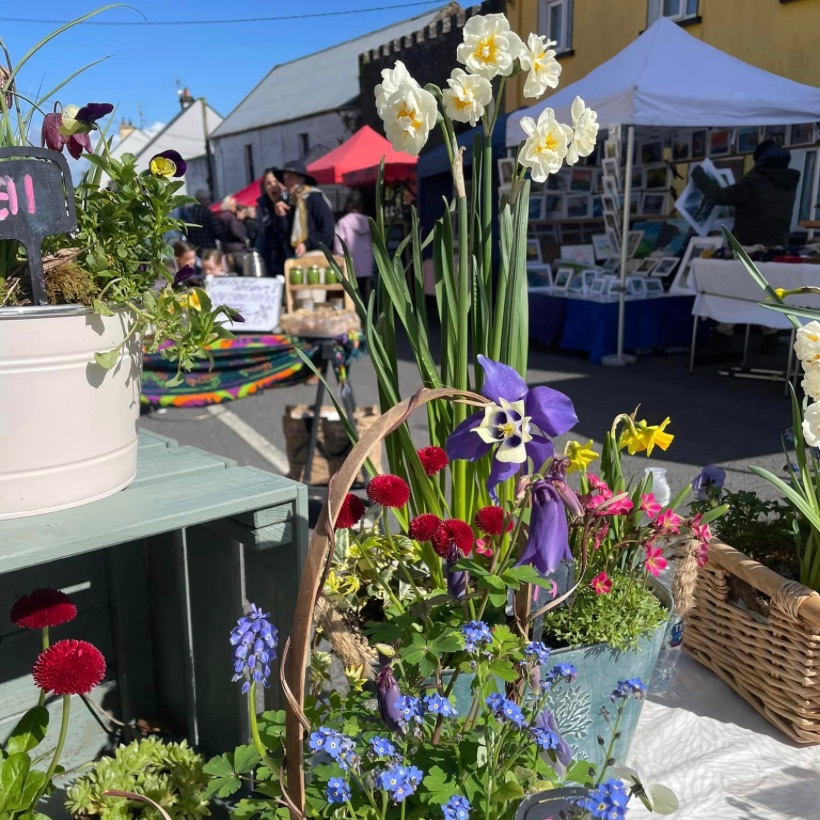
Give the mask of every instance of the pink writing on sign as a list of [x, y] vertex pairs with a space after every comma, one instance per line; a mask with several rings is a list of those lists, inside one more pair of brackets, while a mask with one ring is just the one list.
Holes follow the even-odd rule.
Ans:
[[[17, 214], [19, 210], [17, 187], [14, 179], [9, 176], [0, 176], [0, 221]], [[30, 214], [35, 214], [36, 206], [33, 182], [31, 175], [26, 174], [23, 179], [23, 188], [25, 196], [25, 209]], [[7, 202], [7, 206], [1, 204]]]

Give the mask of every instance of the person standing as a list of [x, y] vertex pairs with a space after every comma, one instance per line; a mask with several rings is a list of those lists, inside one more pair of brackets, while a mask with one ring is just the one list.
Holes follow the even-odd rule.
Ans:
[[303, 162], [297, 160], [289, 162], [281, 169], [274, 169], [275, 176], [283, 181], [289, 197], [287, 216], [290, 236], [289, 242], [293, 255], [301, 257], [310, 252], [321, 251], [321, 245], [331, 248], [333, 243], [335, 223], [329, 201], [323, 192], [316, 187], [316, 179], [309, 175]]
[[222, 228], [221, 233], [221, 247], [224, 253], [231, 255], [239, 269], [235, 272], [241, 272], [241, 267], [247, 246], [247, 234], [244, 226], [237, 216], [237, 202], [233, 196], [226, 196], [222, 201], [219, 216]]
[[187, 207], [184, 216], [186, 223], [186, 235], [188, 243], [194, 247], [198, 253], [208, 249], [217, 248], [217, 241], [220, 237], [220, 225], [209, 207], [211, 203], [211, 193], [205, 188], [196, 190], [195, 196], [197, 203]]
[[345, 212], [336, 225], [334, 247], [334, 253], [343, 257], [345, 246], [351, 258], [358, 287], [364, 299], [368, 297], [371, 288], [374, 260], [369, 221], [363, 213], [363, 197], [359, 190], [354, 189], [349, 193], [345, 202]]
[[256, 220], [256, 208], [253, 206], [248, 206], [237, 204], [237, 210], [236, 215], [245, 228], [249, 247], [255, 246], [259, 230]]
[[284, 197], [285, 190], [280, 180], [276, 176], [273, 168], [267, 168], [264, 174], [260, 186], [260, 196], [257, 201], [257, 212], [259, 229], [254, 247], [261, 255], [265, 264], [266, 271], [269, 276], [284, 275], [284, 261], [289, 255], [287, 207]]

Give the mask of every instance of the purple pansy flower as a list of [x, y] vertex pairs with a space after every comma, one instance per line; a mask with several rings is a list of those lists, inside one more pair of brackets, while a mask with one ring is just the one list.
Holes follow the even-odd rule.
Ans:
[[720, 490], [724, 486], [726, 475], [724, 470], [714, 465], [709, 465], [704, 467], [692, 482], [692, 487], [695, 497], [699, 501], [703, 501], [708, 499], [712, 495], [715, 490]]
[[576, 495], [566, 482], [566, 471], [569, 459], [555, 458], [546, 476], [533, 484], [531, 489], [532, 507], [529, 536], [519, 560], [518, 565], [531, 564], [541, 573], [547, 575], [553, 572], [560, 561], [564, 559], [572, 560], [572, 554], [569, 547], [567, 510], [577, 516], [583, 515], [583, 509]]
[[87, 103], [78, 110], [74, 116], [77, 121], [84, 123], [93, 129], [97, 127], [96, 122], [114, 110], [114, 106], [109, 103]]
[[550, 439], [570, 430], [578, 421], [571, 400], [564, 394], [545, 386], [530, 389], [519, 374], [511, 367], [479, 355], [478, 359], [486, 375], [481, 393], [491, 401], [484, 409], [471, 415], [454, 430], [447, 440], [446, 450], [449, 458], [475, 461], [494, 449], [492, 465], [487, 484], [491, 497], [496, 498], [495, 487], [501, 482], [514, 476], [530, 458], [536, 471], [554, 454], [554, 448]]
[[191, 265], [187, 265], [180, 268], [176, 273], [173, 280], [172, 286], [176, 288], [192, 277], [196, 275], [195, 269]]
[[[187, 164], [180, 154], [175, 150], [169, 149], [153, 156], [148, 164], [150, 169], [156, 176], [162, 176], [183, 177], [187, 168]], [[168, 163], [172, 164], [172, 168]]]

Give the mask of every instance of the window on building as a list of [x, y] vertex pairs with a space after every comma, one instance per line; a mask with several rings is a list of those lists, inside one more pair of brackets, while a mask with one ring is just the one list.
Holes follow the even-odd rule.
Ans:
[[304, 156], [307, 155], [310, 149], [310, 139], [308, 133], [299, 133], [298, 136], [299, 148], [300, 156]]
[[252, 182], [256, 179], [253, 156], [253, 146], [247, 143], [244, 147], [244, 154], [245, 160], [246, 176], [248, 183]]
[[666, 17], [677, 22], [698, 16], [698, 0], [648, 0], [647, 15], [647, 25], [650, 25], [661, 17]]
[[573, 0], [539, 0], [538, 29], [539, 33], [556, 42], [555, 51], [559, 53], [571, 50], [572, 46], [572, 22]]

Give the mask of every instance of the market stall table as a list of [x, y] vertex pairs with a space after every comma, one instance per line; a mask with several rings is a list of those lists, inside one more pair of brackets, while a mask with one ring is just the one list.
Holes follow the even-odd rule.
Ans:
[[[547, 346], [557, 339], [561, 348], [589, 353], [591, 363], [600, 363], [603, 357], [617, 351], [618, 303], [557, 296], [537, 291], [529, 291], [530, 336]], [[691, 332], [691, 308], [694, 300], [692, 296], [666, 295], [648, 299], [626, 301], [626, 328], [624, 342], [624, 350], [644, 350], [688, 346]]]

